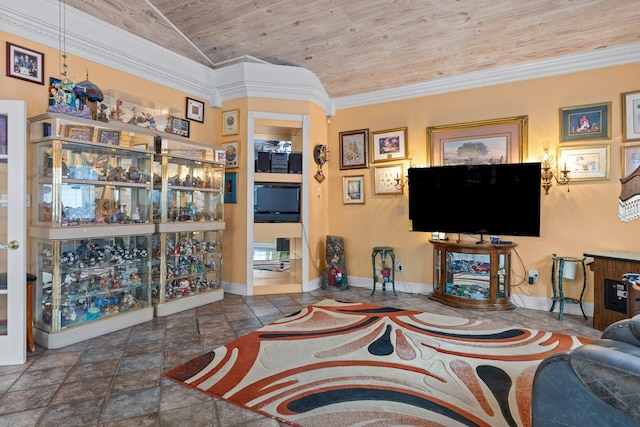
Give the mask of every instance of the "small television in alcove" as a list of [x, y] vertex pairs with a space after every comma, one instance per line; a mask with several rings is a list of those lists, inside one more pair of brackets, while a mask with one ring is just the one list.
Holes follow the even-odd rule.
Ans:
[[516, 236], [540, 236], [541, 176], [541, 163], [525, 163], [478, 165], [461, 165], [408, 169], [409, 201], [409, 215], [413, 231], [503, 235]]
[[301, 207], [300, 203], [301, 187], [299, 184], [279, 183], [256, 183], [254, 186], [254, 222], [300, 222], [300, 217]]

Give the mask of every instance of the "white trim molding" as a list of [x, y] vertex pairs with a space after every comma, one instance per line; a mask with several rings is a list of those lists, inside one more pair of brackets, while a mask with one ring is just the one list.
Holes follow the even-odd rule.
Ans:
[[428, 81], [398, 87], [367, 92], [333, 99], [333, 106], [336, 110], [439, 94], [456, 91], [552, 76], [633, 63], [640, 62], [640, 42], [599, 49], [592, 51], [567, 55], [545, 60], [533, 61], [516, 65], [507, 66]]

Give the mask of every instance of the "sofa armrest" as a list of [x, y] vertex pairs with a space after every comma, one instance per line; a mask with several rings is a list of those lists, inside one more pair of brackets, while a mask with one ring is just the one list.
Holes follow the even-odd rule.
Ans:
[[640, 315], [637, 315], [629, 319], [624, 319], [616, 322], [607, 327], [604, 331], [601, 338], [625, 342], [640, 347]]

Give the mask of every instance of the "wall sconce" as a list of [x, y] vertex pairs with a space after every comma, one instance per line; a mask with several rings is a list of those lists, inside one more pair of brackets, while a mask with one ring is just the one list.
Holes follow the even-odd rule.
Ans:
[[399, 191], [403, 190], [405, 186], [408, 182], [409, 180], [408, 173], [408, 169], [416, 167], [412, 162], [412, 159], [409, 159], [408, 168], [407, 167], [407, 172], [404, 176], [400, 176], [400, 174], [396, 174], [396, 176], [394, 179], [394, 185], [395, 189]]
[[408, 181], [408, 175], [404, 176], [400, 176], [399, 174], [396, 174], [396, 176], [394, 179], [395, 183], [394, 184], [395, 189], [399, 191], [402, 190], [407, 183]]
[[[569, 184], [570, 179], [569, 175], [570, 171], [567, 168], [565, 162], [564, 165], [563, 170], [560, 171], [561, 175], [559, 179], [557, 175], [551, 168], [550, 163], [554, 161], [554, 157], [548, 155], [548, 150], [549, 149], [545, 148], [543, 157], [541, 158], [542, 162], [542, 171], [541, 173], [542, 187], [545, 191], [545, 194], [548, 195], [548, 192], [552, 185], [553, 178], [557, 183], [559, 185], [565, 185]], [[567, 187], [567, 191], [569, 192], [569, 187]]]

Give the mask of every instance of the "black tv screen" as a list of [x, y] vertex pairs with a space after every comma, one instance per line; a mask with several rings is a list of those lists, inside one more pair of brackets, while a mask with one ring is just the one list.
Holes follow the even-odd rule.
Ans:
[[254, 222], [300, 222], [300, 185], [296, 184], [264, 183], [254, 185]]
[[512, 164], [478, 165], [463, 165], [422, 168], [412, 168], [408, 169], [409, 216], [413, 231], [520, 236], [540, 236], [541, 170], [541, 163], [516, 163]]

